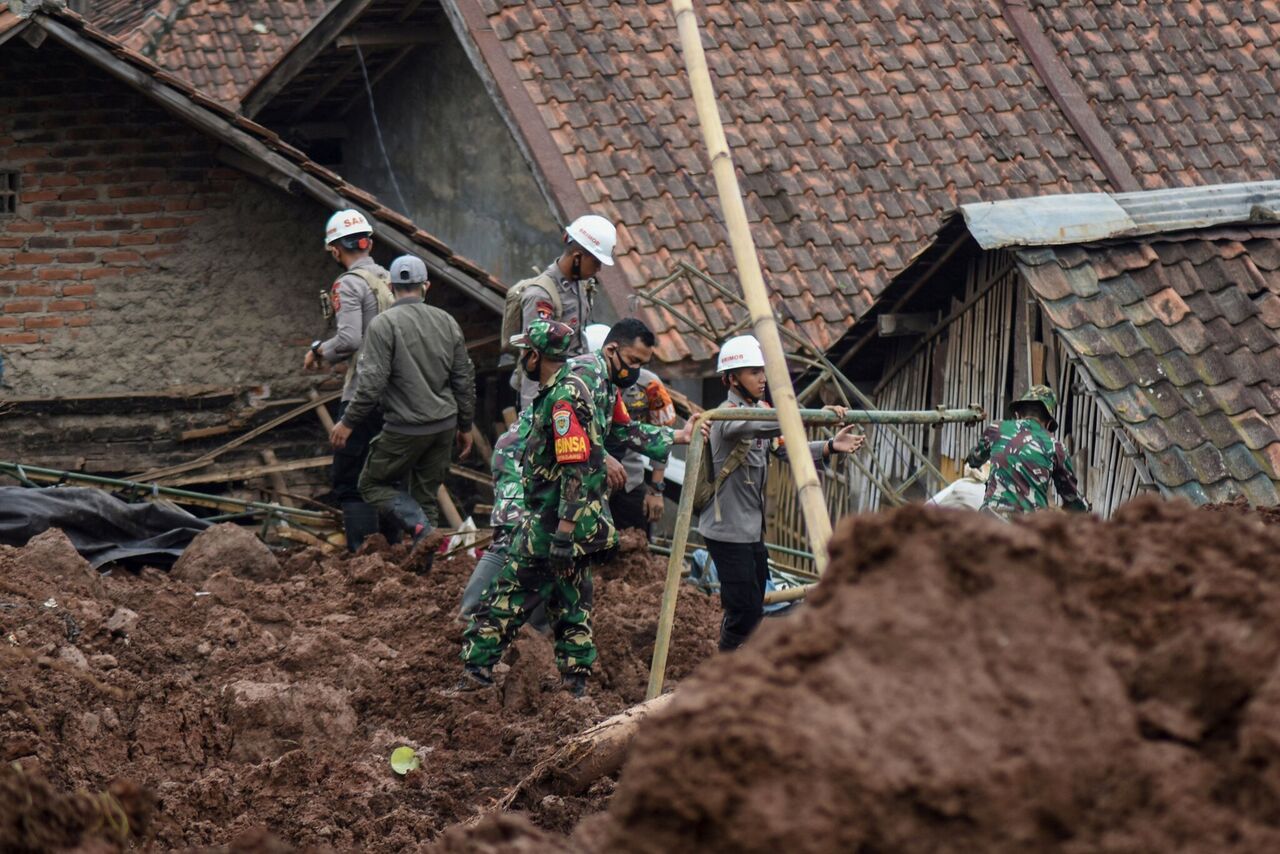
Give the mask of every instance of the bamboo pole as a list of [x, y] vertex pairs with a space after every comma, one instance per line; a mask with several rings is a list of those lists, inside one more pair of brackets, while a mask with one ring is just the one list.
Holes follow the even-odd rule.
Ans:
[[[695, 490], [691, 481], [687, 489], [683, 487], [678, 505], [667, 574], [664, 585], [654, 649], [645, 700], [651, 700], [662, 693], [667, 658], [674, 620], [675, 608], [681, 581], [685, 551], [692, 519]], [[701, 424], [706, 422], [711, 413], [704, 413], [692, 419], [700, 423], [693, 431], [686, 457], [686, 472], [698, 477], [702, 470], [702, 457], [709, 443], [702, 435]]]
[[[707, 148], [742, 289], [753, 323], [755, 333], [765, 354], [765, 370], [785, 442], [794, 449], [804, 448], [807, 440], [793, 386], [787, 369], [786, 358], [750, 231], [744, 204], [720, 118], [701, 40], [700, 28], [691, 0], [672, 0], [692, 93]], [[825, 569], [832, 524], [827, 514], [815, 465], [808, 455], [796, 452], [790, 464], [804, 514], [812, 551], [819, 572]]]

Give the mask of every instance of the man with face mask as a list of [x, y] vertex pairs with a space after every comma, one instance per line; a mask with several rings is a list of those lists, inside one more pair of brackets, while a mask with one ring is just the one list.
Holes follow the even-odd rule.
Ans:
[[492, 668], [537, 604], [545, 601], [554, 632], [556, 658], [567, 691], [582, 696], [597, 653], [591, 635], [589, 587], [593, 565], [610, 559], [619, 539], [608, 508], [604, 463], [605, 441], [633, 447], [664, 462], [672, 444], [688, 443], [693, 425], [675, 431], [629, 420], [612, 382], [628, 382], [648, 356], [641, 343], [620, 352], [616, 342], [599, 354], [564, 362], [574, 330], [565, 324], [539, 320], [511, 343], [521, 350], [520, 369], [526, 377], [539, 380], [521, 469], [526, 512], [509, 552], [509, 561], [486, 591], [481, 605], [464, 633], [465, 675], [460, 687], [469, 690], [493, 685]]
[[[334, 212], [326, 224], [325, 251], [346, 270], [331, 286], [329, 299], [336, 326], [335, 335], [327, 340], [313, 342], [304, 357], [304, 370], [318, 370], [325, 366], [345, 362], [347, 369], [337, 417], [341, 419], [355, 394], [357, 379], [357, 356], [373, 318], [395, 301], [390, 288], [390, 273], [372, 260], [373, 230], [363, 213], [351, 209]], [[341, 507], [348, 546], [353, 551], [366, 536], [378, 530], [377, 509], [362, 500], [358, 483], [371, 440], [382, 428], [381, 411], [373, 411], [352, 433], [342, 448], [335, 451], [331, 474], [333, 492]]]
[[[604, 266], [613, 266], [613, 253], [617, 235], [615, 226], [604, 217], [589, 214], [576, 218], [566, 229], [563, 236], [564, 248], [561, 254], [540, 276], [513, 286], [520, 300], [521, 332], [527, 332], [535, 319], [561, 321], [573, 330], [567, 357], [588, 352], [584, 331], [591, 318], [596, 287], [596, 276]], [[538, 390], [538, 383], [522, 376], [517, 366], [511, 385], [520, 392], [520, 409], [529, 406]]]

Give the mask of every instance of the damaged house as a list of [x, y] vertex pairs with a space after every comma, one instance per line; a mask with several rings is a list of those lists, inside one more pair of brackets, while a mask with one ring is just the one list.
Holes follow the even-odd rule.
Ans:
[[[0, 459], [92, 472], [139, 473], [192, 457], [218, 437], [307, 403], [312, 392], [331, 398], [337, 382], [315, 389], [316, 377], [300, 370], [305, 347], [327, 329], [318, 298], [339, 271], [321, 247], [324, 222], [335, 208], [358, 207], [375, 224], [378, 260], [409, 252], [426, 260], [433, 283], [431, 299], [460, 318], [478, 364], [493, 364], [503, 285], [422, 228], [257, 124], [235, 113], [71, 11], [46, 5], [18, 14], [0, 3], [0, 127], [0, 348], [4, 361], [6, 428], [0, 440]], [[270, 444], [284, 457], [312, 458], [326, 452], [313, 415], [273, 433]], [[240, 449], [260, 463], [255, 444]]]

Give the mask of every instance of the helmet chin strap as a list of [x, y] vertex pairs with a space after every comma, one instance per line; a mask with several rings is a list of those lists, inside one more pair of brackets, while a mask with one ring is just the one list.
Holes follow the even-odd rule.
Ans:
[[748, 392], [736, 376], [730, 376], [731, 387], [742, 397], [749, 403], [754, 404], [758, 403], [760, 399]]

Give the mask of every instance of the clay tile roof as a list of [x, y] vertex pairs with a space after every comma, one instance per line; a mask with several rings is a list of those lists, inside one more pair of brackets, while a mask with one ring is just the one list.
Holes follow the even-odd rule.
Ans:
[[234, 106], [338, 0], [141, 0], [109, 0], [93, 4], [91, 21], [133, 49], [227, 105]]
[[1275, 392], [1280, 370], [1280, 285], [1273, 273], [1280, 256], [1280, 224], [1247, 224], [1123, 238], [1090, 245], [1016, 250], [1018, 266], [1062, 337], [1092, 378], [1101, 398], [1143, 454], [1154, 479], [1163, 490], [1198, 502], [1228, 500], [1242, 494], [1257, 505], [1280, 501], [1280, 396]]
[[[495, 312], [500, 312], [506, 286], [401, 215], [381, 204], [375, 197], [344, 180], [341, 176], [309, 159], [301, 151], [281, 141], [275, 133], [230, 111], [226, 106], [203, 95], [190, 84], [165, 72], [152, 60], [61, 6], [43, 6], [30, 16], [30, 22], [43, 26], [53, 40], [73, 42], [106, 68], [117, 62], [145, 73], [156, 86], [142, 88], [143, 93], [158, 98], [163, 106], [260, 164], [261, 171], [276, 183], [304, 193], [322, 204], [357, 207], [382, 224], [377, 227], [380, 239], [404, 251], [420, 255], [429, 267], [433, 280], [444, 279], [464, 294]], [[7, 10], [0, 4], [0, 27], [6, 23]]]
[[[1100, 190], [1123, 190], [1261, 179], [1278, 175], [1280, 0], [1230, 4], [1144, 0], [1105, 4], [1076, 0], [1026, 4], [996, 2], [834, 3], [705, 0], [694, 4], [704, 25], [703, 39], [767, 281], [778, 291], [777, 309], [822, 347], [833, 343], [926, 244], [939, 225], [941, 212], [964, 202]], [[681, 260], [732, 284], [732, 264], [668, 3], [603, 3], [586, 0], [482, 0], [457, 5], [464, 28], [560, 213], [568, 218], [590, 209], [621, 224], [620, 266], [602, 279], [619, 311], [626, 311], [630, 289], [660, 280]], [[707, 359], [715, 349], [669, 312], [648, 308], [663, 360]], [[665, 292], [678, 309], [700, 321], [707, 316], [683, 282]], [[1064, 88], [1084, 91], [1083, 97], [1058, 99]]]
[[1065, 0], [1051, 4], [1034, 3], [1035, 12], [1063, 63], [1081, 87], [1088, 102], [1115, 139], [1118, 148], [1144, 189], [1233, 182], [1280, 174], [1280, 52], [1280, 2], [1265, 0], [1233, 4], [1202, 0], [1171, 3], [1164, 0], [1129, 0], [1123, 3], [1099, 3], [1088, 0]]

